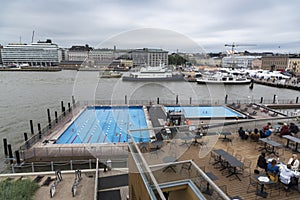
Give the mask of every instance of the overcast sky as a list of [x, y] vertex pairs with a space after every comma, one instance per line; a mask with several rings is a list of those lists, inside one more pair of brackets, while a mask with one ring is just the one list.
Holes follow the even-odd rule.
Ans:
[[169, 50], [185, 51], [189, 47], [188, 42], [198, 46], [191, 51], [198, 51], [215, 52], [224, 51], [231, 48], [223, 44], [253, 44], [257, 46], [238, 46], [237, 51], [275, 51], [285, 53], [300, 52], [300, 1], [296, 0], [189, 0], [154, 0], [150, 1], [136, 0], [51, 0], [47, 1], [41, 0], [0, 0], [0, 44], [4, 45], [20, 41], [20, 36], [23, 43], [31, 43], [33, 29], [35, 32], [34, 41], [50, 38], [55, 43], [62, 47], [69, 47], [73, 45], [83, 45], [88, 44], [94, 47], [107, 47], [112, 48], [115, 44], [118, 48], [137, 47], [157, 47], [168, 48], [163, 44], [167, 38], [169, 44], [173, 43]]

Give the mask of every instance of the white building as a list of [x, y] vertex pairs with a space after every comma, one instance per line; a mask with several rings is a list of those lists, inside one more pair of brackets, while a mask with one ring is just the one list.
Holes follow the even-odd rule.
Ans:
[[57, 66], [59, 61], [58, 60], [58, 47], [57, 45], [52, 43], [50, 39], [45, 41], [41, 41], [27, 45], [28, 44], [10, 44], [4, 47], [3, 48], [1, 52], [2, 56], [3, 63], [4, 65], [19, 64], [28, 64], [31, 66]]
[[299, 73], [300, 71], [300, 56], [292, 56], [294, 57], [289, 57], [288, 64], [288, 70], [289, 68], [292, 72], [296, 73]]
[[225, 57], [222, 60], [222, 67], [229, 68], [246, 68], [251, 69], [253, 65], [252, 63], [254, 59], [259, 59], [262, 57], [260, 56], [246, 56], [233, 55]]

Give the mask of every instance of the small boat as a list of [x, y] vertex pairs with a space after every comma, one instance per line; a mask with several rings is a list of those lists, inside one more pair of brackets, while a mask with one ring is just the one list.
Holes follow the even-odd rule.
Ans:
[[122, 74], [118, 72], [114, 71], [103, 71], [105, 72], [100, 72], [99, 75], [100, 78], [121, 78], [122, 76]]
[[218, 74], [202, 76], [201, 78], [197, 78], [197, 80], [196, 80], [198, 84], [248, 84], [252, 81], [251, 80], [244, 76], [237, 76], [229, 74], [220, 73], [216, 73]]
[[130, 72], [129, 75], [124, 75], [122, 78], [123, 81], [182, 81], [184, 80], [184, 76], [181, 73], [177, 72], [172, 72], [172, 71], [167, 69], [161, 65], [153, 67], [152, 66], [144, 67], [142, 67], [139, 72]]

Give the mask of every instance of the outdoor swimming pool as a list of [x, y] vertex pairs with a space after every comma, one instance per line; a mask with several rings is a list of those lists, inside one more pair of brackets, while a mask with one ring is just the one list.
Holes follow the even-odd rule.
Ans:
[[[129, 107], [123, 106], [119, 107], [103, 106], [95, 107], [89, 107], [84, 110], [74, 121], [60, 136], [55, 143], [58, 144], [70, 144], [93, 143], [112, 143], [127, 142], [129, 137], [127, 130], [148, 128], [146, 120], [144, 111], [142, 106], [133, 106]], [[132, 133], [134, 139], [138, 142], [145, 142], [149, 141], [149, 131], [135, 131]]]
[[243, 117], [243, 115], [233, 110], [223, 106], [165, 106], [166, 111], [169, 112], [167, 111], [183, 112], [184, 116], [187, 118], [230, 118]]

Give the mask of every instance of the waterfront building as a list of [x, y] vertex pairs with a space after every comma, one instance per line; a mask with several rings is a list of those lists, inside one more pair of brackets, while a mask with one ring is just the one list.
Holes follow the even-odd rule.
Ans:
[[160, 49], [156, 49], [145, 48], [141, 49], [136, 49], [129, 52], [129, 54], [133, 61], [133, 65], [136, 66], [141, 66], [141, 65], [145, 66], [150, 66], [155, 67], [153, 66], [158, 66], [161, 64], [168, 65], [168, 51], [167, 51]]
[[0, 65], [4, 64], [3, 63], [2, 58], [2, 51], [3, 47], [0, 43]]
[[289, 59], [288, 55], [280, 54], [272, 54], [270, 55], [266, 55], [262, 56], [262, 69], [265, 70], [270, 70], [275, 71], [273, 70], [280, 71], [284, 71], [288, 66], [288, 59]]
[[288, 67], [286, 68], [291, 69], [289, 70], [297, 74], [300, 73], [300, 56], [298, 55], [291, 55], [293, 56], [289, 56]]
[[252, 60], [252, 65], [251, 69], [261, 69], [262, 63], [262, 62], [261, 58], [257, 58], [257, 59]]
[[58, 64], [58, 47], [55, 43], [54, 45], [51, 40], [47, 39], [46, 41], [38, 41], [37, 43], [27, 44], [10, 44], [2, 48], [1, 54], [3, 62], [4, 65], [19, 64], [27, 64], [31, 66], [57, 66]]
[[262, 56], [243, 56], [235, 55], [231, 55], [222, 58], [222, 67], [229, 68], [245, 68], [249, 69], [252, 68], [253, 64], [253, 60], [262, 58], [260, 57]]
[[93, 48], [86, 44], [85, 46], [72, 46], [67, 52], [66, 60], [71, 61], [85, 61], [88, 56], [89, 53], [92, 49], [93, 51]]
[[66, 61], [67, 60], [68, 50], [67, 48], [59, 48], [58, 51], [58, 57], [59, 63], [63, 61]]

